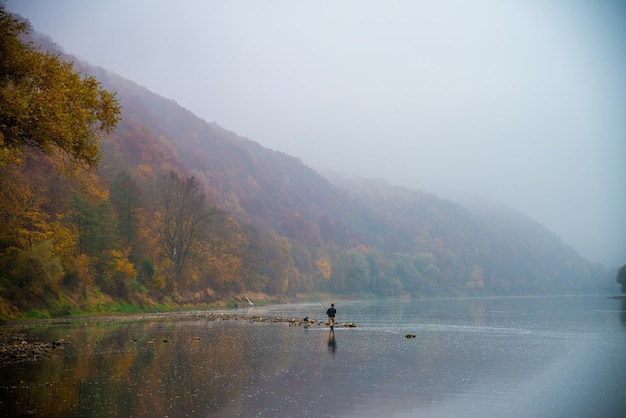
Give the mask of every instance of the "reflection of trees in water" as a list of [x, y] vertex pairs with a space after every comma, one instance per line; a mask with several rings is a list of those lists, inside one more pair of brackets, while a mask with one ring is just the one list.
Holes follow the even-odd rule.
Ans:
[[[447, 393], [450, 387], [459, 387], [461, 380], [454, 370], [462, 370], [473, 362], [481, 362], [480, 369], [487, 369], [510, 359], [497, 357], [496, 352], [457, 351], [463, 346], [456, 333], [421, 332], [416, 340], [406, 341], [403, 334], [347, 331], [351, 345], [340, 363], [318, 351], [325, 345], [330, 355], [338, 353], [335, 331], [310, 331], [268, 324], [243, 325], [232, 322], [180, 321], [93, 325], [62, 330], [57, 337], [68, 335], [71, 342], [62, 354], [51, 360], [28, 366], [29, 377], [19, 376], [14, 379], [28, 382], [14, 392], [19, 398], [2, 404], [9, 405], [8, 416], [18, 416], [27, 410], [37, 410], [40, 416], [54, 417], [111, 415], [144, 417], [161, 416], [246, 416], [252, 410], [280, 411], [286, 415], [298, 416], [300, 406], [319, 402], [320, 394], [341, 393], [335, 404], [328, 398], [328, 404], [320, 407], [336, 413], [345, 407], [345, 399], [361, 399], [365, 387], [377, 387], [382, 394], [398, 392], [398, 381], [412, 390], [427, 390], [431, 393]], [[360, 344], [354, 345], [355, 332]]]
[[55, 358], [35, 364], [21, 365], [28, 370], [28, 388], [16, 388], [15, 397], [4, 403], [8, 408], [15, 407], [16, 416], [26, 410], [39, 411], [48, 417], [64, 417], [70, 415], [96, 415], [141, 416], [194, 415], [191, 410], [210, 412], [219, 410], [228, 399], [237, 398], [249, 373], [241, 365], [247, 363], [243, 357], [248, 343], [243, 326], [234, 330], [211, 322], [198, 321], [190, 324], [171, 322], [158, 322], [127, 324], [102, 324], [65, 330], [71, 343]]
[[[495, 375], [513, 365], [522, 366], [524, 374], [530, 375], [545, 368], [567, 348], [567, 340], [554, 340], [550, 352], [537, 356], [538, 348], [544, 345], [543, 318], [562, 317], [584, 299], [479, 299], [457, 299], [384, 302], [363, 305], [367, 315], [387, 322], [386, 312], [391, 312], [393, 318], [411, 317], [411, 322], [336, 330], [294, 327], [271, 324], [195, 320], [155, 321], [63, 327], [48, 332], [46, 340], [71, 340], [54, 359], [28, 365], [12, 365], [2, 370], [0, 403], [8, 416], [18, 416], [29, 410], [37, 410], [40, 416], [137, 416], [247, 416], [252, 411], [264, 411], [267, 415], [301, 416], [303, 405], [320, 415], [341, 415], [342, 410], [360, 405], [367, 399], [394, 399], [394, 404], [415, 407], [415, 393], [427, 394], [428, 399], [440, 400], [452, 393], [460, 393], [480, 382], [483, 376]], [[338, 352], [336, 332], [340, 334], [343, 349]], [[404, 338], [407, 332], [417, 334], [415, 339]], [[626, 327], [626, 312], [619, 316]]]
[[621, 311], [619, 315], [621, 321], [624, 326], [626, 327], [626, 299], [622, 299], [621, 301], [622, 307]]

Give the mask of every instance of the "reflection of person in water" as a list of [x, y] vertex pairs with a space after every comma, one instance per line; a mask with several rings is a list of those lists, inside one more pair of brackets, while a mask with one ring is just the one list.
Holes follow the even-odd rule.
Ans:
[[330, 353], [335, 354], [337, 348], [337, 344], [335, 338], [334, 331], [335, 330], [331, 328], [329, 335], [328, 342], [328, 349]]

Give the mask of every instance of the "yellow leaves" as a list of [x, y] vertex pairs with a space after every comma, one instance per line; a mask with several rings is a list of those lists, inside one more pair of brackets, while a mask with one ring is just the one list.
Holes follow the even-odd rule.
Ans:
[[222, 291], [245, 288], [244, 273], [244, 259], [248, 245], [248, 242], [239, 225], [233, 218], [226, 216], [220, 216], [215, 218], [209, 226], [210, 230], [205, 242], [201, 249], [200, 257], [202, 261], [201, 269], [205, 273], [201, 277], [203, 287], [214, 287]]
[[44, 240], [52, 238], [53, 233], [49, 230], [49, 226], [45, 220], [46, 215], [40, 211], [36, 210], [28, 210], [23, 212], [19, 223], [16, 227], [16, 237], [21, 248], [27, 248]]
[[136, 174], [138, 178], [147, 180], [154, 181], [156, 180], [156, 176], [152, 168], [148, 165], [147, 165], [142, 164], [137, 166]]
[[4, 141], [4, 135], [0, 131], [0, 165], [11, 164], [15, 164], [17, 165], [21, 163], [21, 150], [12, 150], [7, 147]]
[[135, 169], [131, 176], [137, 183], [141, 189], [146, 190], [150, 189], [154, 184], [156, 182], [157, 176], [155, 172], [150, 165], [140, 164]]
[[59, 217], [59, 221], [52, 222], [48, 225], [51, 237], [53, 242], [56, 254], [63, 258], [69, 257], [74, 255], [76, 251], [77, 234], [67, 227], [63, 225], [60, 221], [63, 217]]
[[121, 276], [125, 278], [135, 278], [137, 275], [134, 265], [128, 258], [129, 253], [131, 249], [126, 249], [125, 251], [113, 250], [111, 251], [111, 255], [113, 259], [114, 275], [118, 277]]
[[324, 254], [315, 261], [317, 271], [324, 280], [329, 280], [332, 274], [332, 266], [328, 255]]
[[2, 149], [20, 151], [24, 146], [37, 148], [48, 154], [64, 153], [74, 161], [96, 165], [100, 157], [99, 136], [112, 133], [120, 118], [120, 108], [113, 94], [105, 91], [93, 77], [82, 78], [74, 69], [71, 63], [63, 62], [58, 56], [35, 49], [34, 45], [22, 43], [19, 39], [20, 34], [30, 30], [0, 9], [0, 54], [3, 58], [0, 63], [0, 118], [4, 123], [0, 125], [2, 137]]
[[166, 279], [164, 275], [162, 274], [155, 274], [152, 278], [149, 284], [152, 288], [160, 290], [164, 289], [166, 285]]
[[239, 286], [243, 287], [242, 276], [243, 267], [242, 260], [238, 257], [225, 254], [218, 256], [215, 255], [215, 250], [213, 250], [205, 261], [205, 265], [210, 271], [214, 283], [223, 288], [229, 286], [226, 284]]
[[41, 294], [46, 288], [53, 289], [57, 288], [63, 273], [63, 269], [59, 259], [54, 253], [53, 245], [48, 241], [41, 241], [30, 249], [19, 252], [16, 261], [13, 271], [13, 276], [17, 283], [26, 287], [32, 294]]
[[109, 199], [109, 189], [106, 185], [103, 180], [93, 168], [89, 167], [76, 167], [77, 169], [73, 178], [76, 184], [76, 188], [80, 190], [82, 194], [92, 205], [96, 205], [100, 201]]
[[0, 225], [0, 241], [7, 245], [12, 245], [21, 248], [29, 248], [42, 241], [51, 239], [53, 234], [48, 225], [49, 217], [42, 207], [46, 202], [46, 197], [41, 195], [37, 187], [23, 170], [21, 165], [9, 164], [0, 167], [0, 217], [3, 221]]

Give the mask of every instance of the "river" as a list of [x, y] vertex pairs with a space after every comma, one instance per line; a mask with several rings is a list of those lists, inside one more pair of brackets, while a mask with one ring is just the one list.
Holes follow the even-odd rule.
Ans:
[[[288, 323], [253, 322], [246, 319], [225, 321], [207, 320], [203, 315], [110, 321], [78, 321], [26, 329], [30, 335], [44, 341], [64, 341], [51, 359], [0, 366], [0, 416], [83, 417], [375, 417], [626, 417], [626, 308], [624, 302], [604, 296], [565, 296], [561, 297], [517, 297], [335, 301], [338, 325], [333, 332], [325, 326], [292, 326]], [[238, 311], [239, 317], [252, 316], [323, 320], [327, 303], [254, 307]], [[346, 323], [356, 323], [356, 327], [341, 327]]]

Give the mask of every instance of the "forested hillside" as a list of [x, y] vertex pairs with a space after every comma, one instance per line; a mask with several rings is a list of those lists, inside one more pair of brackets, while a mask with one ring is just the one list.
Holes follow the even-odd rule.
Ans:
[[201, 119], [169, 100], [154, 94], [124, 78], [64, 55], [48, 39], [38, 36], [38, 42], [75, 62], [76, 69], [97, 79], [107, 91], [115, 92], [122, 111], [116, 130], [99, 140], [102, 152], [99, 166], [65, 165], [57, 157], [28, 146], [17, 159], [2, 158], [0, 170], [0, 316], [7, 317], [23, 315], [60, 315], [86, 311], [178, 307], [239, 300], [246, 295], [276, 300], [300, 297], [317, 292], [328, 292], [341, 297], [526, 294], [568, 293], [606, 290], [613, 283], [601, 266], [591, 265], [542, 226], [518, 213], [499, 209], [487, 214], [466, 208], [425, 193], [394, 187], [379, 181], [353, 180], [332, 183], [294, 157], [260, 147], [257, 143]]

